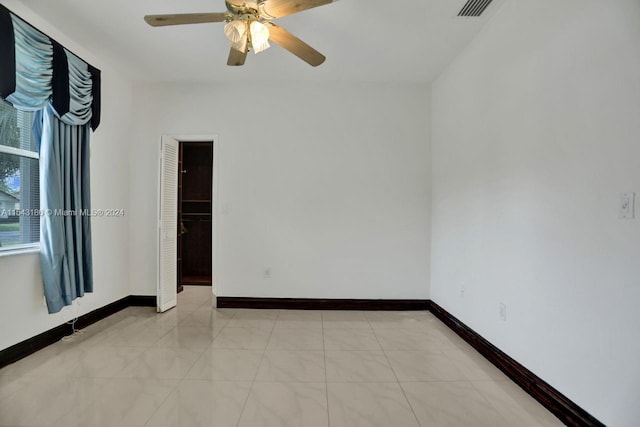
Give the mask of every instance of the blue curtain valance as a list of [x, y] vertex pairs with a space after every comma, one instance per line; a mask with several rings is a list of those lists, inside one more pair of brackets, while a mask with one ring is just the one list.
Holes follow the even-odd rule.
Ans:
[[77, 56], [43, 33], [33, 27], [0, 4], [0, 96], [14, 105], [17, 109], [33, 111], [42, 110], [50, 101], [58, 119], [69, 125], [83, 125], [89, 123], [94, 131], [100, 123], [100, 71]]

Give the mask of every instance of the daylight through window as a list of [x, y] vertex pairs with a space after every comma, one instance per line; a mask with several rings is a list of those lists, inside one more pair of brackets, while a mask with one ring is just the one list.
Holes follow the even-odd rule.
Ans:
[[10, 103], [0, 100], [0, 251], [13, 250], [38, 246], [40, 231], [39, 156], [37, 145], [32, 136], [32, 126], [35, 113], [16, 110]]

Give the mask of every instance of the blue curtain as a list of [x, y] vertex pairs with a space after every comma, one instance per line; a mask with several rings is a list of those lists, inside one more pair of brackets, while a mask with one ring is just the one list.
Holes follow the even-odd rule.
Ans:
[[49, 313], [56, 313], [86, 292], [93, 292], [90, 210], [90, 171], [89, 142], [91, 129], [96, 129], [100, 121], [100, 71], [83, 60], [0, 5], [0, 97], [13, 104], [16, 109], [36, 112], [33, 134], [39, 143], [40, 157], [40, 207], [42, 211], [40, 249], [44, 291]]
[[41, 217], [41, 239], [40, 246], [41, 265], [46, 299], [49, 312], [54, 313], [71, 304], [74, 299], [93, 291], [92, 254], [91, 248], [90, 205], [89, 142], [90, 128], [89, 124], [75, 126], [64, 123], [57, 117], [52, 105], [37, 113], [33, 133], [40, 142], [40, 174], [46, 184], [41, 187], [41, 208], [46, 214]]
[[83, 125], [90, 122], [93, 130], [98, 127], [100, 119], [100, 71], [83, 60], [14, 14], [0, 4], [0, 97], [11, 103], [17, 109], [25, 111], [39, 111], [51, 102], [58, 117], [65, 123], [71, 125]]

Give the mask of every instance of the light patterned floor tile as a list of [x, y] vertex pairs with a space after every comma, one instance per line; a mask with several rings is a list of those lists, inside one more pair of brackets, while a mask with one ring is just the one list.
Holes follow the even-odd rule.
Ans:
[[101, 380], [51, 377], [23, 377], [7, 383], [7, 379], [12, 377], [2, 377], [0, 383], [3, 387], [2, 394], [6, 396], [0, 400], [0, 425], [14, 425], [19, 426], [32, 425], [45, 426], [52, 425], [53, 422], [78, 408], [85, 408], [92, 404], [95, 398], [95, 390], [98, 386], [96, 382]]
[[323, 350], [324, 346], [323, 333], [321, 329], [279, 329], [277, 328], [272, 331], [270, 339], [266, 349], [273, 350]]
[[323, 331], [324, 335], [324, 342], [325, 350], [382, 350], [374, 332], [370, 329], [326, 329]]
[[370, 329], [371, 326], [365, 316], [365, 312], [355, 311], [323, 311], [322, 314], [323, 324], [323, 328], [328, 329]]
[[318, 311], [281, 310], [279, 314], [275, 326], [276, 329], [282, 328], [287, 329], [322, 329], [322, 313]]
[[86, 407], [78, 406], [56, 421], [54, 425], [58, 427], [134, 427], [143, 426], [161, 405], [177, 385], [177, 381], [140, 379], [107, 379], [105, 380], [96, 380], [96, 387], [90, 391], [93, 396], [92, 403]]
[[213, 342], [213, 347], [216, 348], [239, 349], [249, 349], [260, 350], [265, 349], [269, 340], [271, 334], [270, 330], [250, 328], [235, 328], [225, 327], [216, 337]]
[[530, 396], [511, 381], [477, 381], [472, 383], [480, 392], [505, 419], [509, 425], [528, 426], [562, 426], [563, 424], [547, 410]]
[[399, 381], [449, 381], [464, 380], [467, 378], [463, 374], [449, 358], [444, 354], [440, 352], [422, 351], [386, 351], [385, 353]]
[[326, 351], [325, 354], [327, 377], [327, 382], [392, 382], [396, 381], [396, 377], [388, 362], [384, 352], [380, 351]]
[[166, 348], [154, 347], [145, 350], [140, 356], [116, 375], [116, 377], [123, 378], [178, 379], [184, 378], [191, 368], [200, 357], [201, 353], [186, 349], [176, 348]]
[[418, 423], [409, 404], [408, 403], [402, 390], [397, 382], [387, 383], [328, 383], [328, 402], [330, 410], [330, 427], [419, 427]]
[[326, 380], [324, 355], [324, 351], [306, 351], [293, 350], [285, 351], [267, 350], [264, 355], [256, 377], [256, 381], [265, 382], [321, 382]]
[[508, 380], [508, 377], [492, 364], [473, 349], [468, 350], [454, 349], [446, 349], [442, 351], [456, 366], [463, 374], [465, 378], [472, 381], [481, 380], [497, 380], [501, 381]]
[[438, 350], [442, 349], [442, 343], [439, 339], [428, 333], [428, 331], [419, 329], [375, 329], [374, 332], [381, 346], [385, 350]]
[[181, 324], [169, 331], [156, 342], [153, 346], [156, 347], [167, 347], [187, 349], [198, 351], [200, 351], [210, 347], [214, 339], [214, 333], [211, 329], [199, 326], [184, 326]]
[[263, 350], [221, 349], [214, 349], [212, 348], [205, 351], [193, 366], [186, 376], [187, 379], [225, 380], [236, 381], [253, 381], [255, 377], [263, 355]]
[[161, 406], [145, 425], [149, 427], [235, 427], [239, 420], [241, 413], [251, 387], [251, 382], [227, 382], [192, 380], [184, 380], [165, 400]]
[[326, 383], [290, 383], [255, 383], [252, 388], [238, 426], [244, 427], [328, 427], [326, 388]]
[[507, 422], [469, 381], [461, 381], [457, 382], [426, 382], [400, 383], [418, 419], [423, 426], [458, 426], [481, 427], [510, 426]]

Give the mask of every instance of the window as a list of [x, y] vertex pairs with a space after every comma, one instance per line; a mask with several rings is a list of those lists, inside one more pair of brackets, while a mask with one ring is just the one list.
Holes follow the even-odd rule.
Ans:
[[0, 253], [4, 251], [31, 248], [38, 246], [40, 235], [40, 221], [39, 158], [37, 145], [32, 136], [33, 113], [16, 110], [10, 103], [0, 100]]

